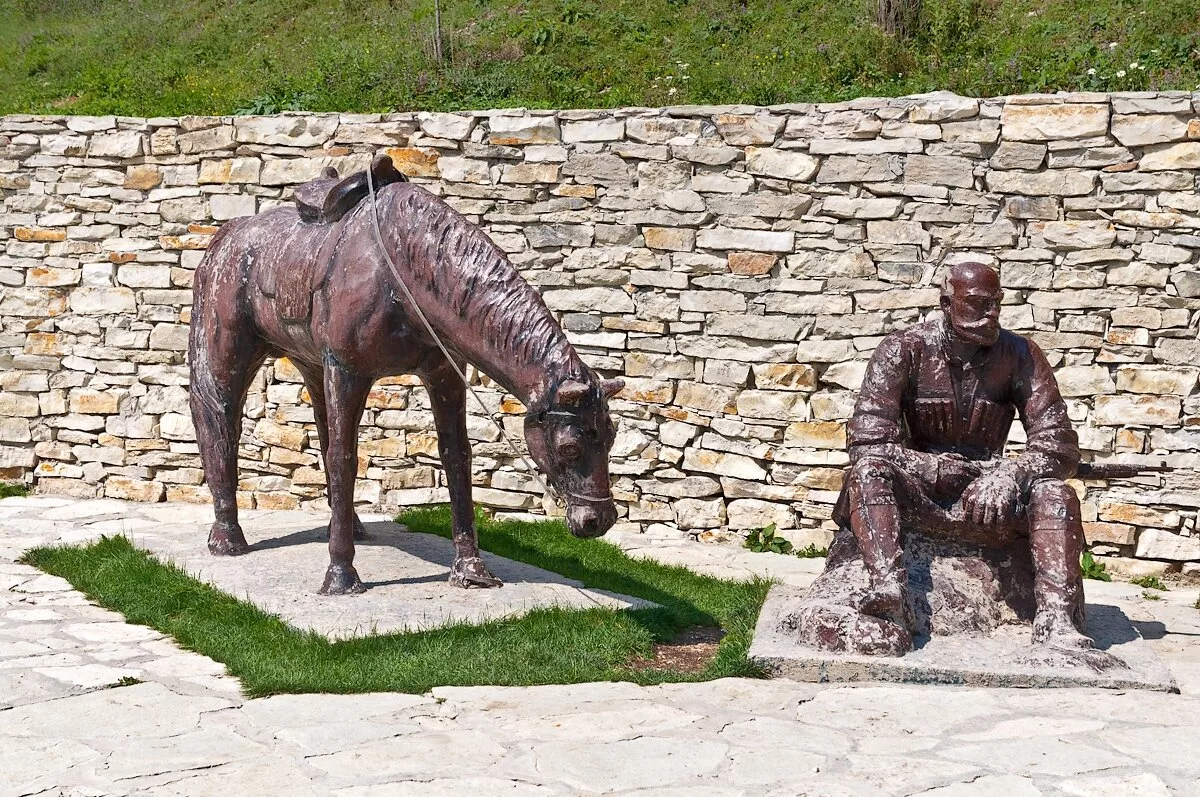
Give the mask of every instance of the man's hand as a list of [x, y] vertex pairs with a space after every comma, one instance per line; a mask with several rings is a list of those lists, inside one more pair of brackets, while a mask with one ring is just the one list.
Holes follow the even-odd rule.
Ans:
[[937, 478], [940, 487], [949, 491], [961, 491], [964, 487], [980, 477], [984, 471], [980, 463], [969, 459], [957, 453], [948, 452], [937, 455]]
[[996, 527], [1012, 523], [1015, 519], [1019, 503], [1021, 490], [1013, 474], [1006, 469], [998, 469], [976, 480], [962, 493], [962, 505], [966, 519], [975, 524], [987, 527]]

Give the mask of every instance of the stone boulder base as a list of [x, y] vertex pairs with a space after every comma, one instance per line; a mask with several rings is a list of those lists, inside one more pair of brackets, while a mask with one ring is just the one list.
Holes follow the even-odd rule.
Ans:
[[902, 656], [888, 655], [896, 649], [895, 625], [861, 614], [856, 608], [868, 585], [867, 571], [843, 533], [834, 544], [826, 571], [807, 589], [785, 585], [772, 587], [760, 617], [749, 655], [773, 675], [807, 681], [887, 681], [1033, 687], [1090, 686], [1177, 691], [1171, 675], [1123, 612], [1113, 605], [1087, 604], [1087, 632], [1098, 648], [1119, 658], [1128, 665], [1100, 672], [1083, 663], [1030, 642], [1034, 605], [1028, 547], [1021, 540], [1005, 551], [989, 551], [909, 534], [904, 561], [910, 577], [910, 595], [918, 627], [914, 650]]

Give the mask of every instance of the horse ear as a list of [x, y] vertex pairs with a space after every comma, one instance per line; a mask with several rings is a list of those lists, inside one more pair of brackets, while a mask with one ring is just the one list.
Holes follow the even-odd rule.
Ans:
[[561, 384], [556, 391], [556, 399], [564, 405], [571, 406], [576, 406], [588, 393], [589, 387], [586, 383], [575, 381], [568, 381]]
[[339, 177], [339, 175], [336, 168], [331, 166], [326, 166], [322, 171], [322, 176], [327, 179], [335, 179]]
[[610, 398], [623, 390], [625, 386], [624, 380], [618, 379], [607, 379], [602, 381], [601, 386], [602, 393], [606, 398]]

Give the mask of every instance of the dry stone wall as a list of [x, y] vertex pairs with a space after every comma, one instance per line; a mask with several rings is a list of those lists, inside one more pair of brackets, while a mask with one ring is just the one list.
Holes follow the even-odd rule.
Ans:
[[[1117, 483], [1081, 483], [1089, 537], [1097, 552], [1129, 570], [1155, 572], [1200, 560], [1200, 393], [1200, 193], [1200, 94], [1045, 94], [978, 100], [944, 94], [840, 104], [573, 111], [203, 118], [0, 117], [0, 476], [35, 483], [39, 492], [145, 500], [208, 501], [187, 408], [186, 344], [192, 275], [212, 235], [225, 220], [289, 203], [293, 187], [331, 164], [345, 174], [387, 149], [401, 169], [483, 226], [540, 291], [586, 360], [606, 374], [626, 377], [613, 468], [623, 521], [719, 536], [773, 523], [797, 543], [825, 543], [844, 464], [844, 427], [866, 359], [881, 336], [935, 310], [941, 269], [967, 259], [997, 266], [1007, 291], [1002, 321], [1043, 346], [1057, 372], [1088, 459], [1173, 464], [1177, 472]], [[241, 454], [243, 506], [290, 507], [323, 501], [312, 412], [295, 369], [285, 360], [267, 364], [249, 395]], [[427, 398], [411, 378], [380, 382], [363, 421], [357, 501], [391, 507], [444, 500]], [[502, 510], [537, 510], [542, 500], [477, 407], [471, 419], [477, 500]], [[483, 402], [517, 432], [520, 407], [484, 380]]]

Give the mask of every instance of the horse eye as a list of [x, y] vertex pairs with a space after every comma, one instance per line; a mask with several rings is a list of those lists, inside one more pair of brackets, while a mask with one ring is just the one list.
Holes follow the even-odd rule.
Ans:
[[589, 439], [594, 440], [599, 439], [599, 433], [597, 429], [593, 428], [588, 428], [586, 431], [586, 435]]

